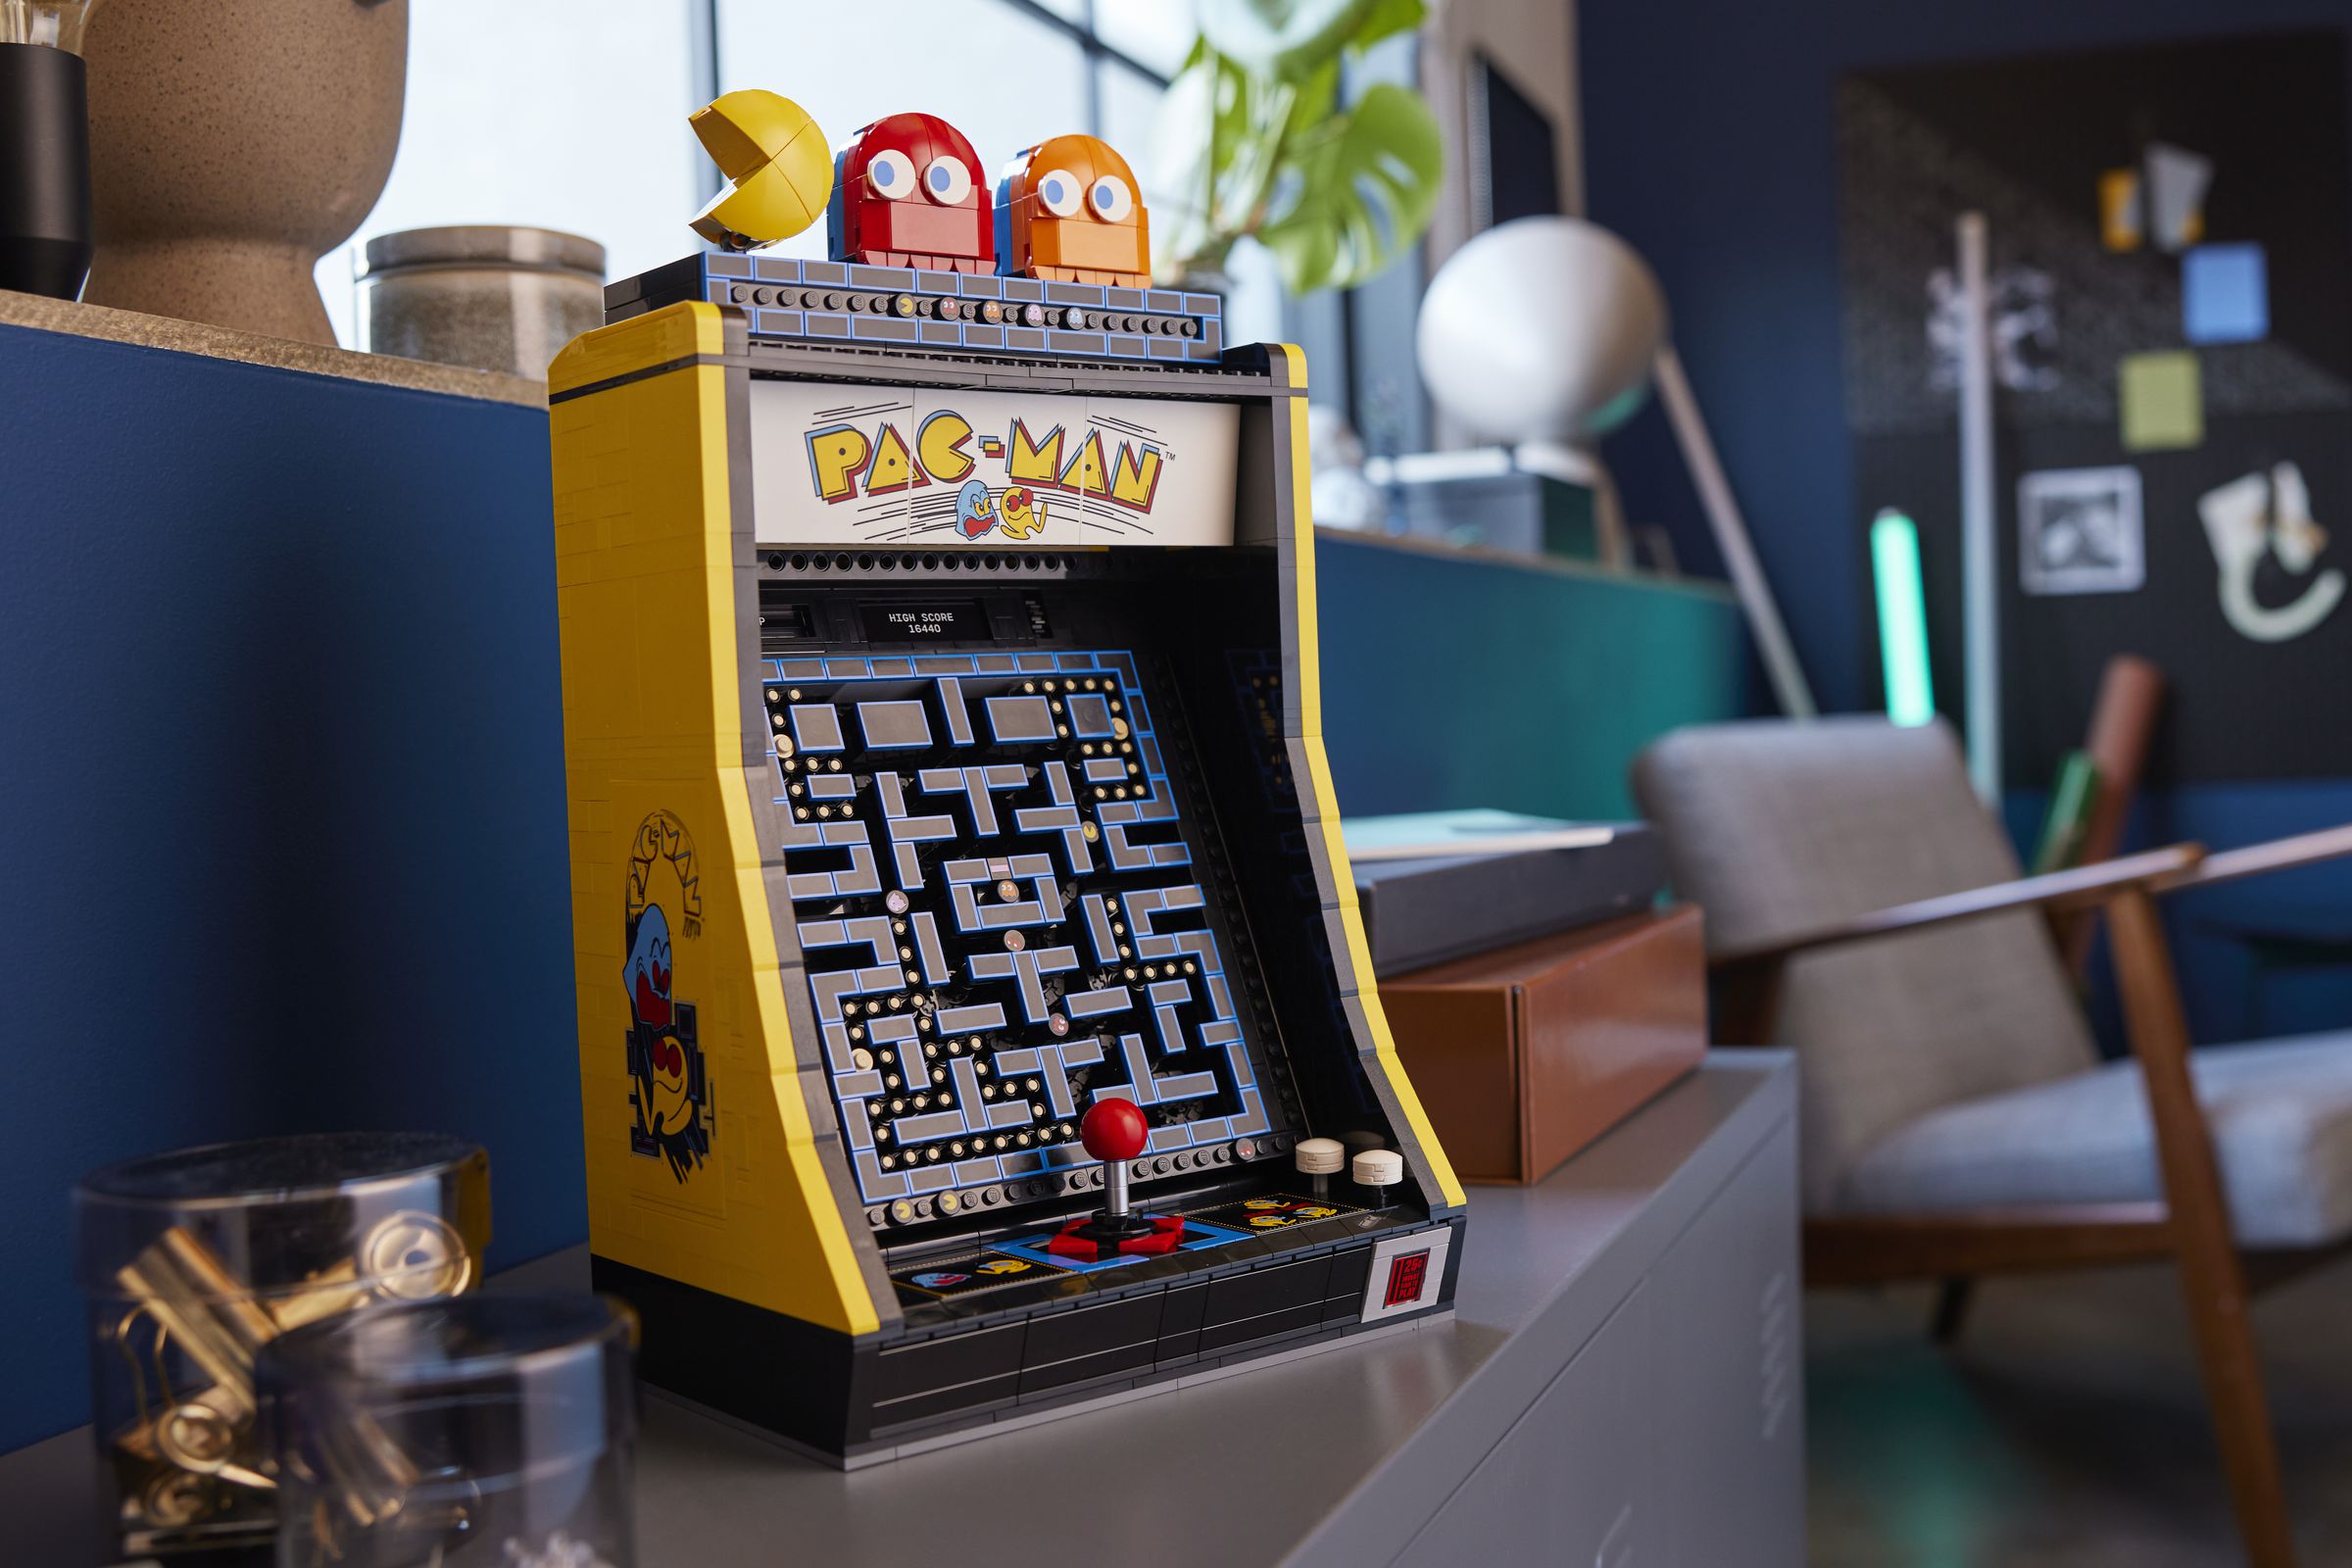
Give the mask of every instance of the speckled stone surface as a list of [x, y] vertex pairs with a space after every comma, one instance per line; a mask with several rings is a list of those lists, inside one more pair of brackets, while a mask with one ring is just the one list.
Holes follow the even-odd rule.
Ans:
[[543, 381], [246, 333], [185, 320], [0, 290], [0, 324], [70, 334], [303, 372], [403, 387], [415, 390], [531, 407], [544, 407], [547, 396]]
[[312, 277], [318, 257], [349, 236], [373, 206], [389, 173], [399, 139], [406, 76], [409, 0], [108, 0], [94, 20], [87, 38], [97, 255], [84, 298], [93, 303], [324, 345], [336, 340]]

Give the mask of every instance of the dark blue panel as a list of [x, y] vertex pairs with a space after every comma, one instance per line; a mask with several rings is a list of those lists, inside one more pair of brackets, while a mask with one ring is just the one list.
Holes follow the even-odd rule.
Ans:
[[[1580, 7], [1577, 21], [1589, 216], [1626, 237], [1655, 268], [1672, 307], [1676, 340], [1809, 675], [1825, 709], [1850, 709], [1877, 699], [1863, 526], [1877, 501], [1856, 497], [1842, 404], [1834, 105], [1835, 82], [1847, 70], [2148, 42], [2298, 25], [2342, 26], [2350, 14], [2342, 0], [2076, 0], [2064, 5], [1949, 0], [1791, 0], [1760, 6], [1704, 0]], [[1606, 446], [1630, 516], [1666, 522], [1686, 569], [1722, 570], [1667, 424], [1652, 405]]]
[[427, 1126], [480, 1139], [491, 1151], [499, 1264], [578, 1241], [584, 1234], [546, 419], [544, 413], [0, 326], [0, 514], [10, 553], [0, 586], [0, 797], [14, 849], [0, 935], [22, 1001], [9, 1051], [19, 1076], [41, 1085], [12, 1115], [0, 1157], [0, 1254], [9, 1258], [9, 1330], [0, 1340], [0, 1450], [86, 1419], [81, 1315], [69, 1265], [67, 1193], [78, 1173], [107, 1160], [192, 1142], [311, 1128]]
[[[1843, 72], [1935, 62], [2154, 43], [2215, 34], [2347, 24], [2345, 0], [2244, 0], [2224, 9], [2201, 0], [2077, 0], [2065, 5], [1938, 0], [1893, 6], [1871, 0], [1797, 0], [1748, 7], [1711, 0], [1580, 7], [1578, 34], [1589, 215], [1628, 238], [1656, 269], [1673, 308], [1675, 337], [1822, 706], [1849, 710], [1877, 700], [1876, 638], [1869, 612], [1865, 524], [1878, 502], [1857, 496], [1842, 406], [1834, 87]], [[2270, 981], [2256, 1009], [2243, 950], [2215, 941], [2203, 926], [2208, 906], [2227, 915], [2352, 906], [2352, 866], [2338, 865], [2219, 889], [2169, 905], [2191, 1021], [2200, 1042], [2352, 1023], [2352, 978], [2321, 972]], [[2134, 843], [2192, 837], [2220, 849], [2352, 818], [2352, 784], [2320, 782], [2161, 788], [2135, 819]], [[1687, 569], [1722, 569], [1665, 420], [1650, 407], [1605, 447], [1629, 515], [1665, 522]], [[2037, 819], [2012, 795], [2011, 824], [2029, 836]]]

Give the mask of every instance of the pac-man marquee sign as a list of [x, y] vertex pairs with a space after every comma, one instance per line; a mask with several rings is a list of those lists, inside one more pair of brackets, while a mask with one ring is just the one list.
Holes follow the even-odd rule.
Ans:
[[1209, 546], [1231, 544], [1239, 415], [1233, 404], [859, 386], [761, 379], [752, 382], [751, 424], [756, 466], [755, 530], [758, 542], [950, 548], [970, 545], [1070, 548], [1094, 545]]

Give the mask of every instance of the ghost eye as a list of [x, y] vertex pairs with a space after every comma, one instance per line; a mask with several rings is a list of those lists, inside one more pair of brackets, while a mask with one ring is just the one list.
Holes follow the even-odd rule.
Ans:
[[1114, 175], [1104, 175], [1098, 178], [1089, 190], [1089, 204], [1097, 218], [1104, 221], [1121, 222], [1132, 214], [1134, 205], [1133, 195], [1126, 181]]
[[934, 159], [923, 172], [923, 192], [932, 202], [945, 206], [959, 206], [970, 194], [972, 187], [971, 173], [961, 161], [952, 156], [943, 155]]
[[915, 190], [914, 170], [910, 159], [903, 152], [888, 150], [875, 154], [867, 164], [866, 178], [875, 192], [890, 200], [904, 200], [913, 195]]
[[1077, 179], [1065, 170], [1054, 170], [1047, 172], [1037, 183], [1038, 198], [1051, 214], [1061, 218], [1075, 218], [1081, 210], [1081, 187]]

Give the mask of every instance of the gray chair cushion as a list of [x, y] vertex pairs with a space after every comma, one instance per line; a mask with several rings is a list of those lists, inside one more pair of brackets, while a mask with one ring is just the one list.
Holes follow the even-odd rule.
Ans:
[[[1922, 1116], [1884, 1140], [1853, 1164], [1839, 1197], [1849, 1211], [1915, 1212], [2038, 1204], [2143, 1200], [2163, 1196], [2143, 1082], [2135, 1061], [2122, 1061], [2052, 1082], [1964, 1102]], [[2194, 1052], [2191, 1070], [2207, 1115], [2238, 1243], [2252, 1247], [2313, 1247], [2352, 1235], [2352, 1031]]]
[[[1853, 717], [1801, 722], [1770, 721], [1683, 729], [1656, 742], [1635, 764], [1635, 793], [1663, 835], [1676, 888], [1704, 906], [1715, 948], [1768, 939], [1910, 901], [1999, 883], [2020, 874], [2005, 833], [1971, 793], [1957, 747], [1945, 727], [1897, 728], [1881, 719]], [[2083, 1072], [2098, 1061], [2070, 980], [2038, 913], [2024, 912], [1809, 955], [1788, 965], [1775, 1042], [1796, 1046], [1802, 1074], [1804, 1161], [1808, 1208], [1834, 1209], [1851, 1162], [1912, 1120], [1943, 1106]]]

